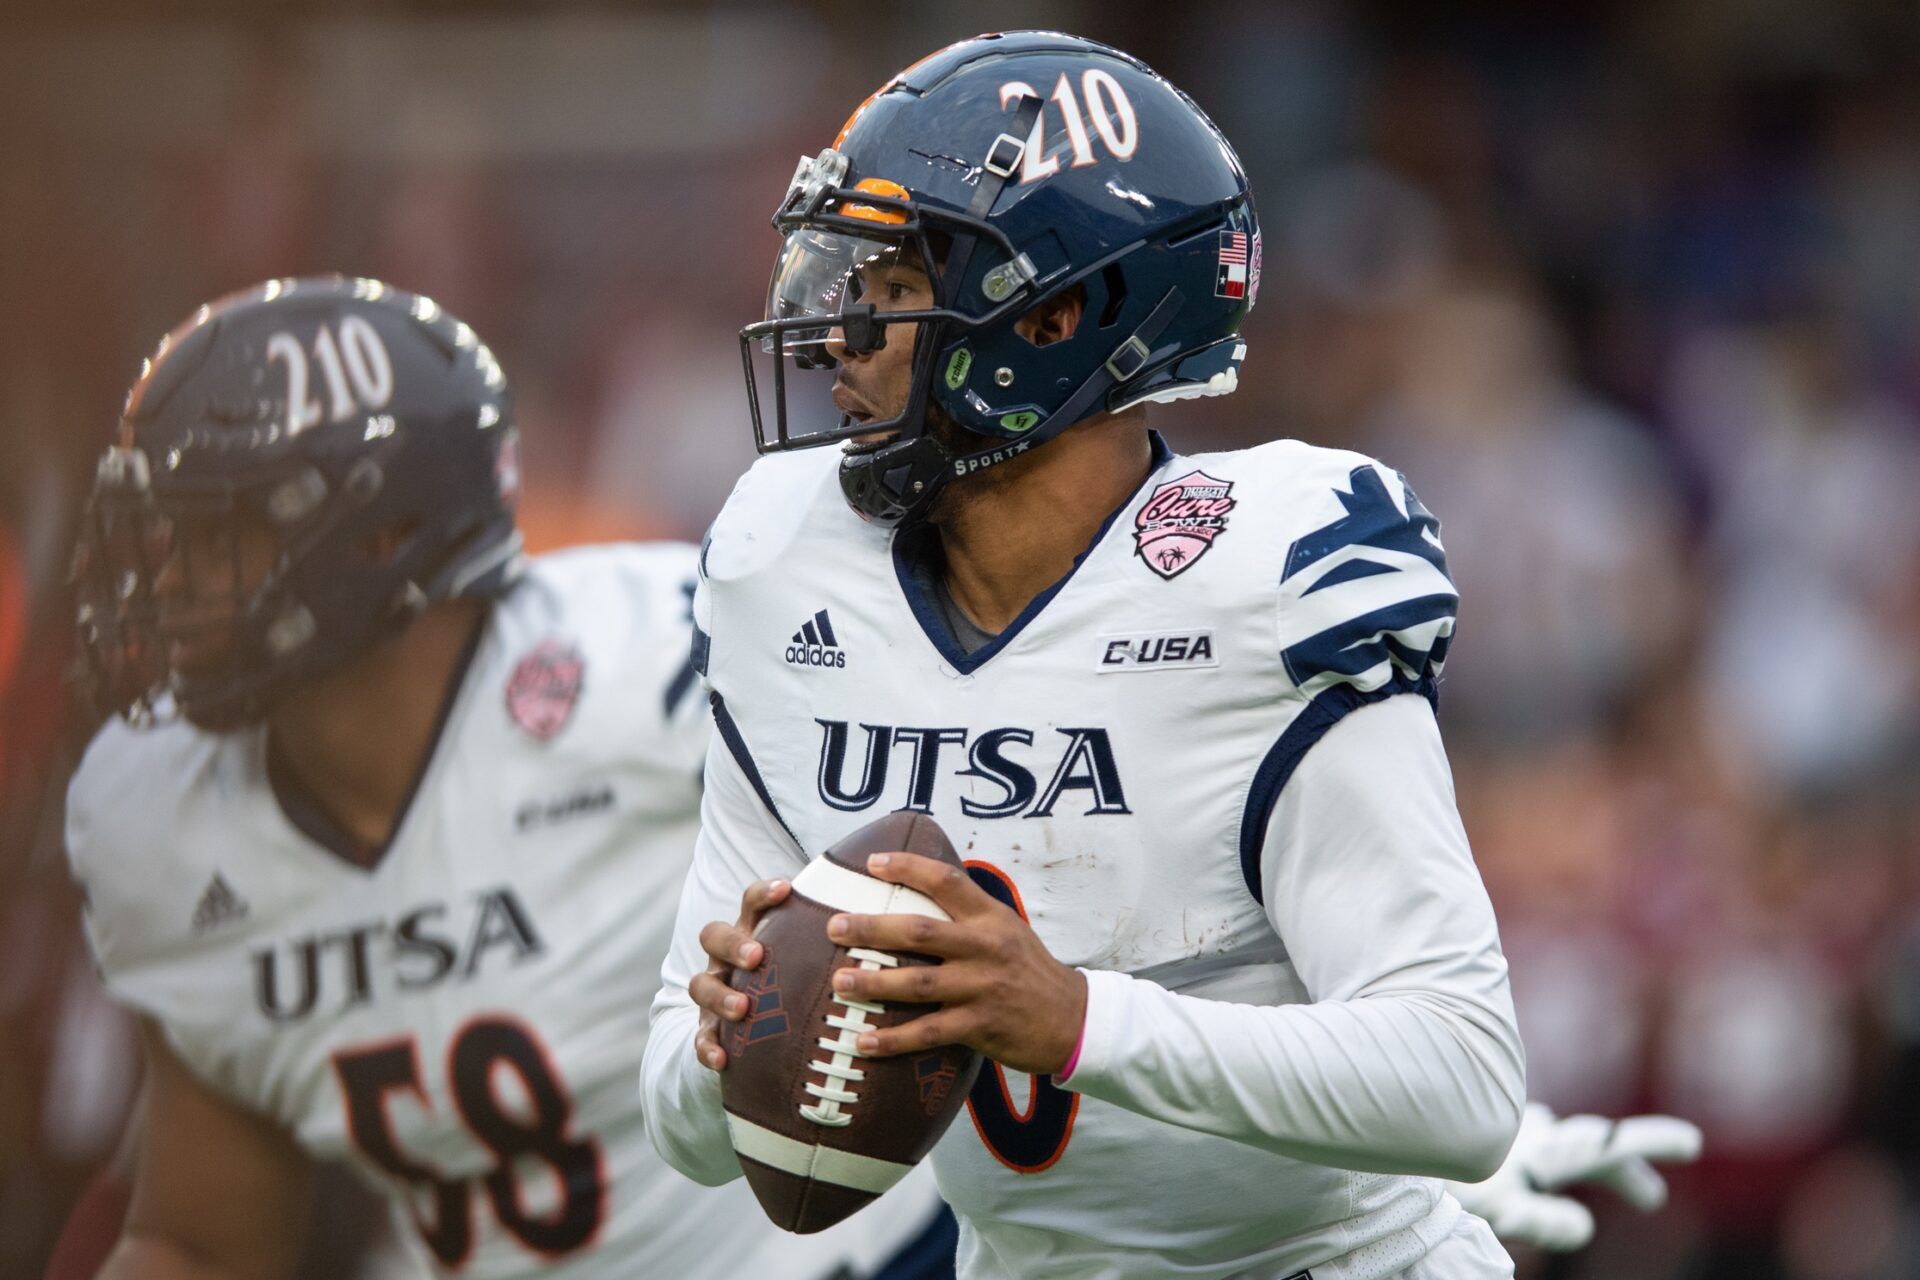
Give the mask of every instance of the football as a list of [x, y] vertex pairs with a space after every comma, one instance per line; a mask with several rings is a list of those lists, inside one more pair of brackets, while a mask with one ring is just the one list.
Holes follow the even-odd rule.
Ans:
[[828, 939], [826, 924], [835, 913], [925, 915], [944, 920], [950, 917], [924, 894], [870, 876], [866, 858], [876, 852], [908, 851], [962, 866], [948, 838], [926, 814], [892, 813], [843, 838], [794, 877], [790, 897], [761, 917], [754, 934], [767, 951], [758, 970], [733, 970], [729, 984], [751, 1000], [746, 1018], [721, 1025], [721, 1043], [728, 1056], [721, 1089], [733, 1147], [757, 1198], [774, 1223], [790, 1232], [811, 1233], [836, 1224], [879, 1196], [926, 1156], [956, 1115], [979, 1070], [979, 1054], [960, 1045], [872, 1061], [853, 1048], [861, 1031], [908, 1022], [931, 1008], [923, 1004], [867, 1002], [838, 995], [831, 989], [831, 976], [843, 967], [885, 968], [940, 963], [935, 957], [843, 947]]

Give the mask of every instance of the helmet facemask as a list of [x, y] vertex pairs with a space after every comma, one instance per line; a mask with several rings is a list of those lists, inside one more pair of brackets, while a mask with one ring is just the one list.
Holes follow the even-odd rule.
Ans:
[[[842, 485], [857, 513], [886, 527], [924, 516], [940, 488], [964, 468], [965, 459], [1002, 451], [994, 440], [961, 454], [937, 437], [931, 422], [936, 360], [958, 334], [1010, 323], [1036, 302], [1032, 265], [998, 229], [975, 217], [919, 207], [897, 185], [874, 178], [843, 188], [848, 161], [832, 150], [802, 162], [774, 224], [785, 237], [770, 284], [765, 319], [741, 330], [742, 353], [757, 447], [763, 454], [851, 441], [842, 464]], [[900, 341], [910, 331], [913, 361], [903, 406], [890, 416], [864, 415], [832, 403], [843, 363]], [[1000, 300], [981, 315], [962, 310], [954, 296], [976, 250], [995, 256], [1002, 266]], [[904, 307], [882, 294], [899, 270], [925, 277], [928, 305]], [[763, 414], [760, 393], [763, 381], [772, 385], [772, 415]]]
[[[365, 457], [334, 487], [315, 467], [296, 460], [241, 485], [221, 480], [154, 483], [143, 451], [116, 446], [101, 465], [74, 565], [80, 624], [82, 681], [99, 714], [120, 713], [138, 726], [183, 717], [204, 730], [227, 731], [260, 721], [289, 687], [337, 669], [402, 627], [432, 600], [464, 593], [436, 582], [435, 567], [450, 564], [481, 538], [496, 539], [500, 531], [479, 526], [449, 553], [417, 544], [418, 519], [398, 508], [371, 528], [356, 516], [380, 505], [380, 467]], [[407, 585], [391, 597], [340, 611], [340, 596], [397, 569]], [[518, 539], [507, 539], [504, 554], [517, 554]], [[343, 618], [360, 620], [343, 630]]]
[[295, 669], [315, 631], [313, 617], [286, 588], [290, 544], [266, 510], [276, 506], [290, 525], [304, 516], [302, 494], [312, 494], [318, 477], [295, 475], [271, 482], [263, 494], [214, 483], [156, 492], [145, 452], [119, 445], [101, 461], [73, 571], [79, 609], [82, 678], [95, 708], [143, 724], [184, 716], [204, 729], [229, 730], [257, 718], [288, 669]]

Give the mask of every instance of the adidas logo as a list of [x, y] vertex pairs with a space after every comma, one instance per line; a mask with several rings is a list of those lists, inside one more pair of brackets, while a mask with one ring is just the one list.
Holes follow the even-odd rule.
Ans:
[[839, 646], [826, 610], [822, 609], [805, 622], [791, 637], [791, 642], [785, 652], [785, 659], [789, 664], [805, 666], [843, 668], [846, 664], [846, 653]]
[[197, 934], [246, 916], [249, 910], [248, 905], [217, 872], [199, 900], [191, 920], [192, 931]]

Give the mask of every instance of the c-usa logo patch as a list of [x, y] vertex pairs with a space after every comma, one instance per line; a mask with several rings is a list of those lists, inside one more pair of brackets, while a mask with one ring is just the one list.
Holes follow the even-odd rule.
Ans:
[[1211, 629], [1203, 628], [1101, 636], [1094, 666], [1095, 672], [1148, 671], [1219, 667]]

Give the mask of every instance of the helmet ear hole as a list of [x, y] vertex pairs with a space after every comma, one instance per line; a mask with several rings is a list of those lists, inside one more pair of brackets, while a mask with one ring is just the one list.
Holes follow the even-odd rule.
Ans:
[[1118, 263], [1110, 263], [1102, 269], [1101, 278], [1106, 297], [1099, 320], [1099, 328], [1109, 328], [1118, 321], [1127, 298], [1127, 292], [1124, 273]]
[[1037, 305], [1016, 322], [1014, 331], [1035, 347], [1045, 347], [1070, 338], [1077, 332], [1086, 310], [1087, 295], [1084, 285], [1077, 284], [1064, 292]]
[[363, 559], [371, 564], [383, 566], [391, 564], [404, 552], [419, 530], [420, 522], [418, 518], [411, 517], [386, 526], [361, 541], [360, 549]]

